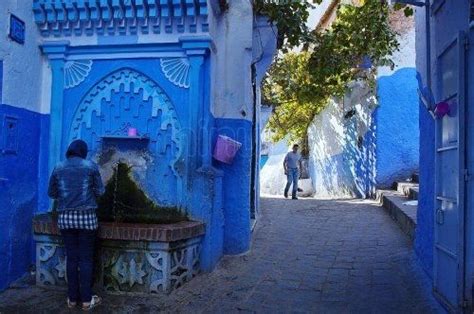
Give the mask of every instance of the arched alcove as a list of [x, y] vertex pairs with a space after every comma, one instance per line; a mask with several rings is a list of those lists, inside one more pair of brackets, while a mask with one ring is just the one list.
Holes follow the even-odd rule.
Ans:
[[[90, 148], [89, 156], [96, 160], [101, 167], [102, 174], [106, 181], [111, 175], [112, 169], [118, 160], [124, 161], [133, 166], [134, 178], [150, 197], [160, 204], [169, 205], [179, 205], [177, 195], [182, 183], [182, 173], [179, 173], [178, 161], [182, 158], [184, 146], [184, 135], [174, 107], [164, 90], [153, 80], [144, 74], [129, 68], [123, 68], [108, 75], [92, 87], [82, 98], [73, 117], [68, 136], [69, 142], [80, 138], [87, 142]], [[129, 128], [137, 129], [137, 136], [129, 136], [128, 132]]]

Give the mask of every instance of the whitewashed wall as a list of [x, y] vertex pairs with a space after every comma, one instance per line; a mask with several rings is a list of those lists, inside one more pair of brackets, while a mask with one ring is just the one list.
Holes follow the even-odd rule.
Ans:
[[[211, 110], [216, 118], [227, 118], [251, 120], [253, 111], [253, 98], [251, 82], [251, 65], [253, 58], [253, 14], [251, 2], [247, 0], [241, 1], [229, 1], [229, 6], [227, 11], [222, 15], [216, 18], [211, 29], [211, 35], [214, 39], [216, 47], [217, 53], [213, 54], [211, 73], [212, 80], [211, 91], [212, 96], [211, 101], [212, 105]], [[227, 39], [232, 37], [232, 41]]]
[[[418, 144], [418, 128], [416, 124], [418, 113], [418, 103], [410, 96], [416, 92], [416, 87], [410, 75], [414, 76], [415, 58], [415, 32], [413, 19], [406, 18], [400, 13], [394, 16], [393, 27], [399, 34], [400, 50], [394, 52], [392, 59], [395, 63], [395, 68], [378, 67], [377, 82], [384, 83], [377, 86], [376, 92], [377, 100], [365, 87], [354, 85], [343, 101], [331, 102], [323, 112], [315, 118], [309, 130], [310, 154], [310, 166], [316, 197], [331, 198], [362, 196], [370, 196], [368, 185], [390, 185], [396, 180], [407, 177], [410, 173], [416, 170], [417, 160], [412, 148]], [[351, 109], [355, 109], [355, 115], [349, 119], [343, 118]], [[376, 108], [375, 103], [378, 107], [376, 116], [372, 116], [372, 111]], [[359, 136], [363, 139], [362, 147], [358, 147]], [[372, 121], [375, 134], [369, 134]], [[405, 134], [411, 134], [410, 138], [406, 138]], [[374, 143], [366, 143], [372, 139]]]
[[365, 85], [360, 83], [353, 83], [350, 90], [342, 100], [332, 100], [324, 110], [313, 121], [308, 131], [308, 137], [310, 149], [310, 174], [315, 191], [314, 196], [320, 198], [343, 198], [361, 196], [365, 196], [365, 183], [357, 178], [361, 170], [361, 163], [367, 156], [367, 149], [364, 143], [359, 147], [359, 138], [364, 138], [371, 125], [371, 113], [375, 106], [375, 97]]
[[261, 170], [260, 175], [260, 187], [262, 195], [283, 195], [284, 190], [286, 183], [286, 177], [284, 173], [283, 162], [285, 156], [289, 150], [289, 143], [286, 139], [281, 141], [270, 146], [270, 151], [269, 157], [265, 165]]
[[[33, 19], [32, 5], [31, 1], [3, 0], [0, 3], [0, 60], [3, 60], [3, 95], [1, 102], [5, 104], [26, 109], [37, 112], [41, 112], [42, 78], [42, 66], [45, 63], [38, 48], [39, 34]], [[10, 14], [13, 14], [22, 20], [26, 23], [26, 37], [24, 46], [15, 42], [8, 37], [9, 29]]]

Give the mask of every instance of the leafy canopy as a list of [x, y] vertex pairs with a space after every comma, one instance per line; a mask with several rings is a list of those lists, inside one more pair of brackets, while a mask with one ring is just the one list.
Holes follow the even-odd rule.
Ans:
[[306, 24], [309, 17], [309, 9], [313, 8], [315, 4], [320, 4], [323, 0], [312, 0], [312, 5], [309, 1], [293, 0], [254, 0], [254, 10], [257, 15], [263, 15], [268, 16], [270, 20], [278, 26], [278, 47], [286, 51], [291, 47], [297, 46], [311, 40], [311, 34]]
[[[364, 80], [373, 86], [375, 74], [374, 66], [384, 65], [393, 66], [390, 56], [399, 46], [396, 35], [389, 25], [390, 6], [381, 0], [365, 0], [356, 5], [340, 5], [337, 10], [337, 17], [329, 29], [315, 32], [310, 32], [305, 25], [311, 4], [303, 1], [287, 1], [273, 3], [257, 0], [255, 6], [277, 24], [280, 36], [280, 46], [285, 53], [280, 54], [270, 70], [263, 84], [263, 92], [264, 102], [274, 106], [274, 113], [270, 119], [269, 126], [274, 135], [274, 140], [279, 140], [289, 134], [293, 140], [305, 139], [307, 130], [316, 115], [322, 111], [332, 97], [343, 96], [349, 83], [356, 80]], [[308, 49], [301, 52], [288, 52], [288, 48], [302, 44]], [[409, 7], [399, 6], [395, 9], [404, 9], [407, 16], [413, 13]]]

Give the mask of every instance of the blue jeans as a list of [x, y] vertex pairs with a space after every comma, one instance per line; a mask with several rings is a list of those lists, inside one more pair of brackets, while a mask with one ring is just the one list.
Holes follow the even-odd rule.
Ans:
[[298, 186], [299, 173], [298, 168], [289, 168], [288, 170], [287, 179], [287, 183], [285, 189], [285, 195], [287, 195], [289, 190], [290, 186], [293, 185], [292, 193], [292, 197], [296, 197]]
[[90, 302], [92, 297], [93, 260], [96, 231], [77, 229], [62, 229], [61, 232], [66, 249], [67, 263], [68, 297], [71, 302]]

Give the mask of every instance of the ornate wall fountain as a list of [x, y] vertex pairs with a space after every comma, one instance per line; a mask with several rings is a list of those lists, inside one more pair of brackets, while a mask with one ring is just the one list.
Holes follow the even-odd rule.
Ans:
[[[209, 77], [211, 40], [207, 32], [207, 1], [149, 1], [145, 4], [141, 0], [125, 1], [68, 1], [34, 0], [35, 18], [44, 40], [41, 51], [48, 59], [51, 70], [51, 104], [49, 150], [49, 172], [62, 159], [69, 143], [75, 139], [83, 139], [90, 147], [89, 156], [99, 164], [104, 181], [110, 178], [117, 162], [124, 162], [131, 166], [133, 180], [157, 206], [172, 207], [185, 211], [192, 220], [169, 225], [101, 223], [99, 231], [100, 244], [97, 265], [98, 284], [106, 290], [137, 293], [169, 292], [194, 276], [201, 268], [210, 270], [222, 254], [222, 174], [211, 167], [211, 117], [209, 105], [210, 83]], [[58, 286], [65, 284], [64, 252], [57, 229], [50, 216], [39, 216], [33, 221], [37, 251], [37, 284]]]
[[[97, 161], [106, 180], [111, 176], [113, 167], [118, 160], [132, 164], [133, 179], [156, 205], [184, 209], [189, 218], [202, 224], [203, 233], [196, 234], [182, 229], [173, 232], [186, 235], [184, 241], [192, 246], [199, 242], [199, 252], [199, 266], [202, 271], [211, 271], [224, 254], [239, 254], [249, 250], [251, 237], [251, 218], [258, 206], [258, 148], [258, 106], [259, 83], [272, 60], [276, 47], [275, 28], [265, 19], [255, 18], [250, 1], [228, 1], [225, 7], [220, 0], [33, 0], [34, 17], [42, 38], [41, 50], [45, 61], [43, 72], [45, 93], [42, 102], [49, 119], [42, 127], [42, 132], [49, 132], [49, 137], [43, 136], [40, 155], [39, 212], [48, 211], [49, 201], [46, 197], [47, 179], [52, 169], [63, 157], [68, 143], [75, 138], [85, 139], [91, 148], [90, 157]], [[48, 228], [35, 228], [38, 249], [37, 253], [38, 267], [47, 267], [58, 283], [56, 264], [58, 254], [46, 259], [41, 252], [46, 245], [57, 245], [56, 233], [43, 231], [52, 229], [53, 223], [37, 220], [34, 226], [47, 224]], [[231, 164], [224, 164], [211, 158], [216, 135], [224, 135], [242, 144]], [[149, 266], [146, 251], [150, 243], [165, 242], [131, 239], [130, 250], [134, 252], [140, 247], [144, 250], [133, 262], [127, 250], [129, 243], [122, 239], [124, 262], [138, 269], [138, 263]], [[116, 226], [105, 233], [123, 229], [134, 234], [127, 226]], [[182, 245], [168, 240], [170, 252]], [[101, 230], [104, 248], [109, 238], [104, 238]], [[152, 283], [145, 275], [142, 282]], [[171, 259], [182, 260], [182, 254]], [[132, 286], [137, 287], [138, 278]]]

